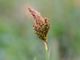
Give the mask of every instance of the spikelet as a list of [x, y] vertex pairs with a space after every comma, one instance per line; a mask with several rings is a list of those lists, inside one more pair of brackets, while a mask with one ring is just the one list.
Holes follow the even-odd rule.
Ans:
[[48, 50], [47, 41], [47, 39], [48, 41], [47, 36], [50, 26], [49, 22], [47, 18], [43, 18], [40, 13], [31, 7], [29, 7], [28, 10], [33, 17], [34, 19], [34, 23], [33, 27], [37, 35], [40, 39], [41, 40], [45, 41], [43, 42], [45, 47], [46, 51]]

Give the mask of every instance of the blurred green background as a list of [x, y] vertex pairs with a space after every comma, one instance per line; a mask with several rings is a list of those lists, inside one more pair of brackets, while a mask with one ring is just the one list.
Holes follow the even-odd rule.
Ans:
[[38, 10], [43, 16], [48, 17], [51, 27], [50, 25], [50, 30], [48, 36], [49, 55], [49, 60], [80, 60], [80, 0], [0, 0], [0, 60], [46, 60], [45, 57], [45, 51], [43, 43], [38, 39], [34, 33], [34, 31], [32, 27], [33, 23], [33, 19], [30, 15], [26, 15], [26, 13], [24, 11], [24, 7], [26, 4], [26, 6], [30, 5], [34, 8]]

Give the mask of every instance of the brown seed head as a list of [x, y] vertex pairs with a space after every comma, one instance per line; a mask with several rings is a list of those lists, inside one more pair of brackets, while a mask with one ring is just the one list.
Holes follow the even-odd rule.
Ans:
[[47, 18], [43, 18], [40, 14], [39, 12], [34, 9], [30, 7], [28, 9], [30, 13], [33, 17], [35, 20], [34, 25], [33, 26], [36, 33], [39, 38], [44, 41], [47, 42], [47, 36], [50, 26], [50, 25]]

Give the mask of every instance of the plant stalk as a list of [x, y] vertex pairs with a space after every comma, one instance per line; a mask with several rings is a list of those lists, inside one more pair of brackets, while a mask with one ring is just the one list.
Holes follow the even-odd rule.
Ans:
[[44, 42], [45, 52], [45, 60], [49, 60], [49, 53], [48, 49], [49, 51], [48, 47], [48, 43], [44, 41], [43, 44]]

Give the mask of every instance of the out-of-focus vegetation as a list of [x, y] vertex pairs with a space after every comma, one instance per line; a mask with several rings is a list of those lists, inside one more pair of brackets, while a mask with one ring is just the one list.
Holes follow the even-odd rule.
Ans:
[[38, 10], [44, 16], [48, 17], [51, 25], [48, 37], [49, 41], [48, 39], [50, 56], [48, 57], [50, 58], [49, 60], [80, 60], [80, 1], [78, 0], [0, 0], [0, 60], [45, 60], [45, 51], [44, 47], [42, 43], [35, 35], [32, 27], [33, 23], [33, 19], [26, 15], [26, 13], [24, 12], [24, 8], [25, 4], [26, 6], [30, 5]]

